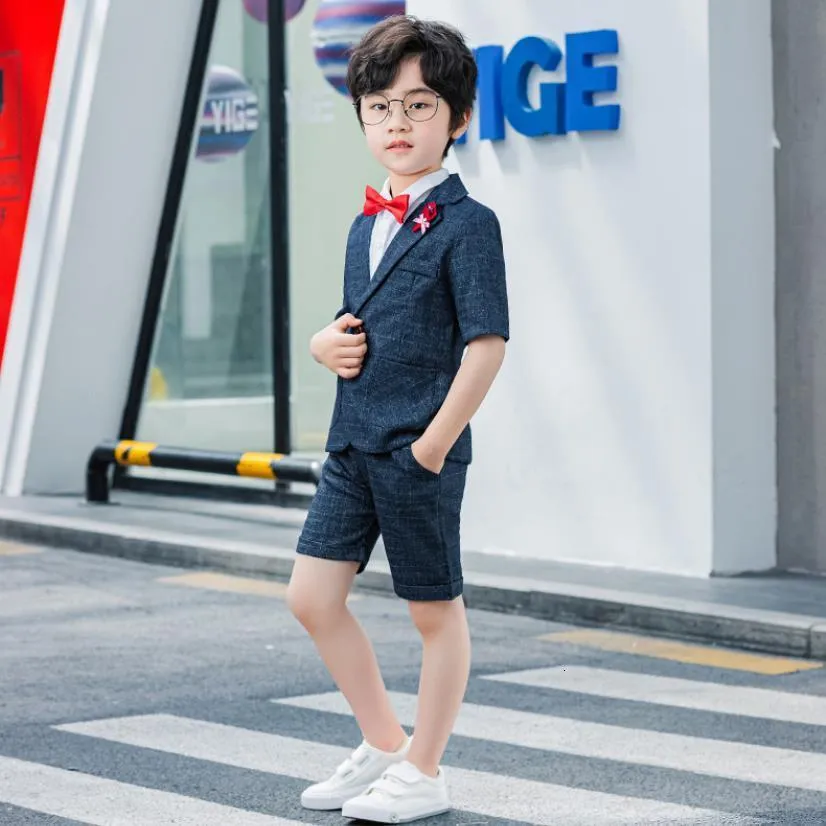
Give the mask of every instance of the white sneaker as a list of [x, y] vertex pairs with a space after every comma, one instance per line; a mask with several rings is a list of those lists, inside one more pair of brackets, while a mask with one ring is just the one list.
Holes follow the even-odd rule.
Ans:
[[315, 810], [331, 810], [340, 809], [345, 802], [361, 794], [391, 766], [405, 759], [410, 747], [409, 736], [403, 745], [395, 752], [385, 752], [371, 746], [365, 741], [339, 766], [333, 776], [326, 781], [310, 786], [302, 793], [301, 803], [304, 808]]
[[417, 767], [405, 760], [389, 767], [382, 776], [362, 794], [346, 802], [342, 809], [342, 815], [349, 818], [362, 819], [386, 824], [403, 823], [443, 813], [451, 809], [444, 774], [440, 767], [437, 778], [432, 778], [422, 773]]

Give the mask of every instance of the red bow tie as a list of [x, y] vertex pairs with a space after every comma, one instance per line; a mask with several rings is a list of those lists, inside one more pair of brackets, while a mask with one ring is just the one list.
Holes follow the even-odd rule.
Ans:
[[408, 210], [410, 196], [407, 194], [400, 195], [390, 200], [386, 199], [378, 192], [373, 188], [367, 185], [366, 190], [366, 198], [363, 211], [366, 216], [377, 214], [383, 210], [389, 211], [401, 225]]

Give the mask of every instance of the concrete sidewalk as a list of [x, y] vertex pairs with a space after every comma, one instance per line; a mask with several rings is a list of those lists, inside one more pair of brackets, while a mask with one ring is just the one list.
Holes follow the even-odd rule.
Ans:
[[[648, 632], [790, 656], [826, 660], [826, 578], [788, 575], [771, 575], [699, 579], [464, 552], [463, 557], [466, 603], [475, 608], [528, 615], [550, 620]], [[293, 563], [295, 542], [304, 519], [304, 511], [114, 491], [110, 505], [91, 505], [76, 497], [42, 497], [0, 498], [0, 538], [174, 566], [210, 568], [240, 574], [287, 579]], [[379, 547], [367, 571], [357, 579], [358, 588], [376, 592], [393, 593], [384, 551]]]

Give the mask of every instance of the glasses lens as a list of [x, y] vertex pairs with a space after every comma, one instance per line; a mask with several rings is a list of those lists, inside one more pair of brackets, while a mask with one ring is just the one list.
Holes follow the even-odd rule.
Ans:
[[412, 92], [405, 97], [404, 106], [407, 115], [411, 120], [419, 122], [427, 121], [431, 119], [435, 116], [438, 105], [438, 97], [433, 91], [426, 90]]
[[362, 122], [367, 125], [376, 125], [382, 122], [386, 119], [389, 107], [389, 102], [385, 97], [379, 94], [372, 94], [361, 98], [360, 103], [359, 111]]

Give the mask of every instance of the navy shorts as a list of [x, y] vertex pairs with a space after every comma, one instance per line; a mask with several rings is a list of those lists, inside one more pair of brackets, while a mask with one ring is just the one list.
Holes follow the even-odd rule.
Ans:
[[452, 600], [461, 594], [463, 585], [460, 554], [460, 513], [468, 465], [448, 459], [438, 475], [418, 464], [408, 444], [390, 453], [368, 454], [350, 448], [342, 452], [330, 453], [324, 464], [320, 481], [297, 545], [298, 553], [320, 558], [359, 563], [358, 574], [365, 569], [378, 537], [382, 535], [396, 594], [405, 600], [424, 601]]

